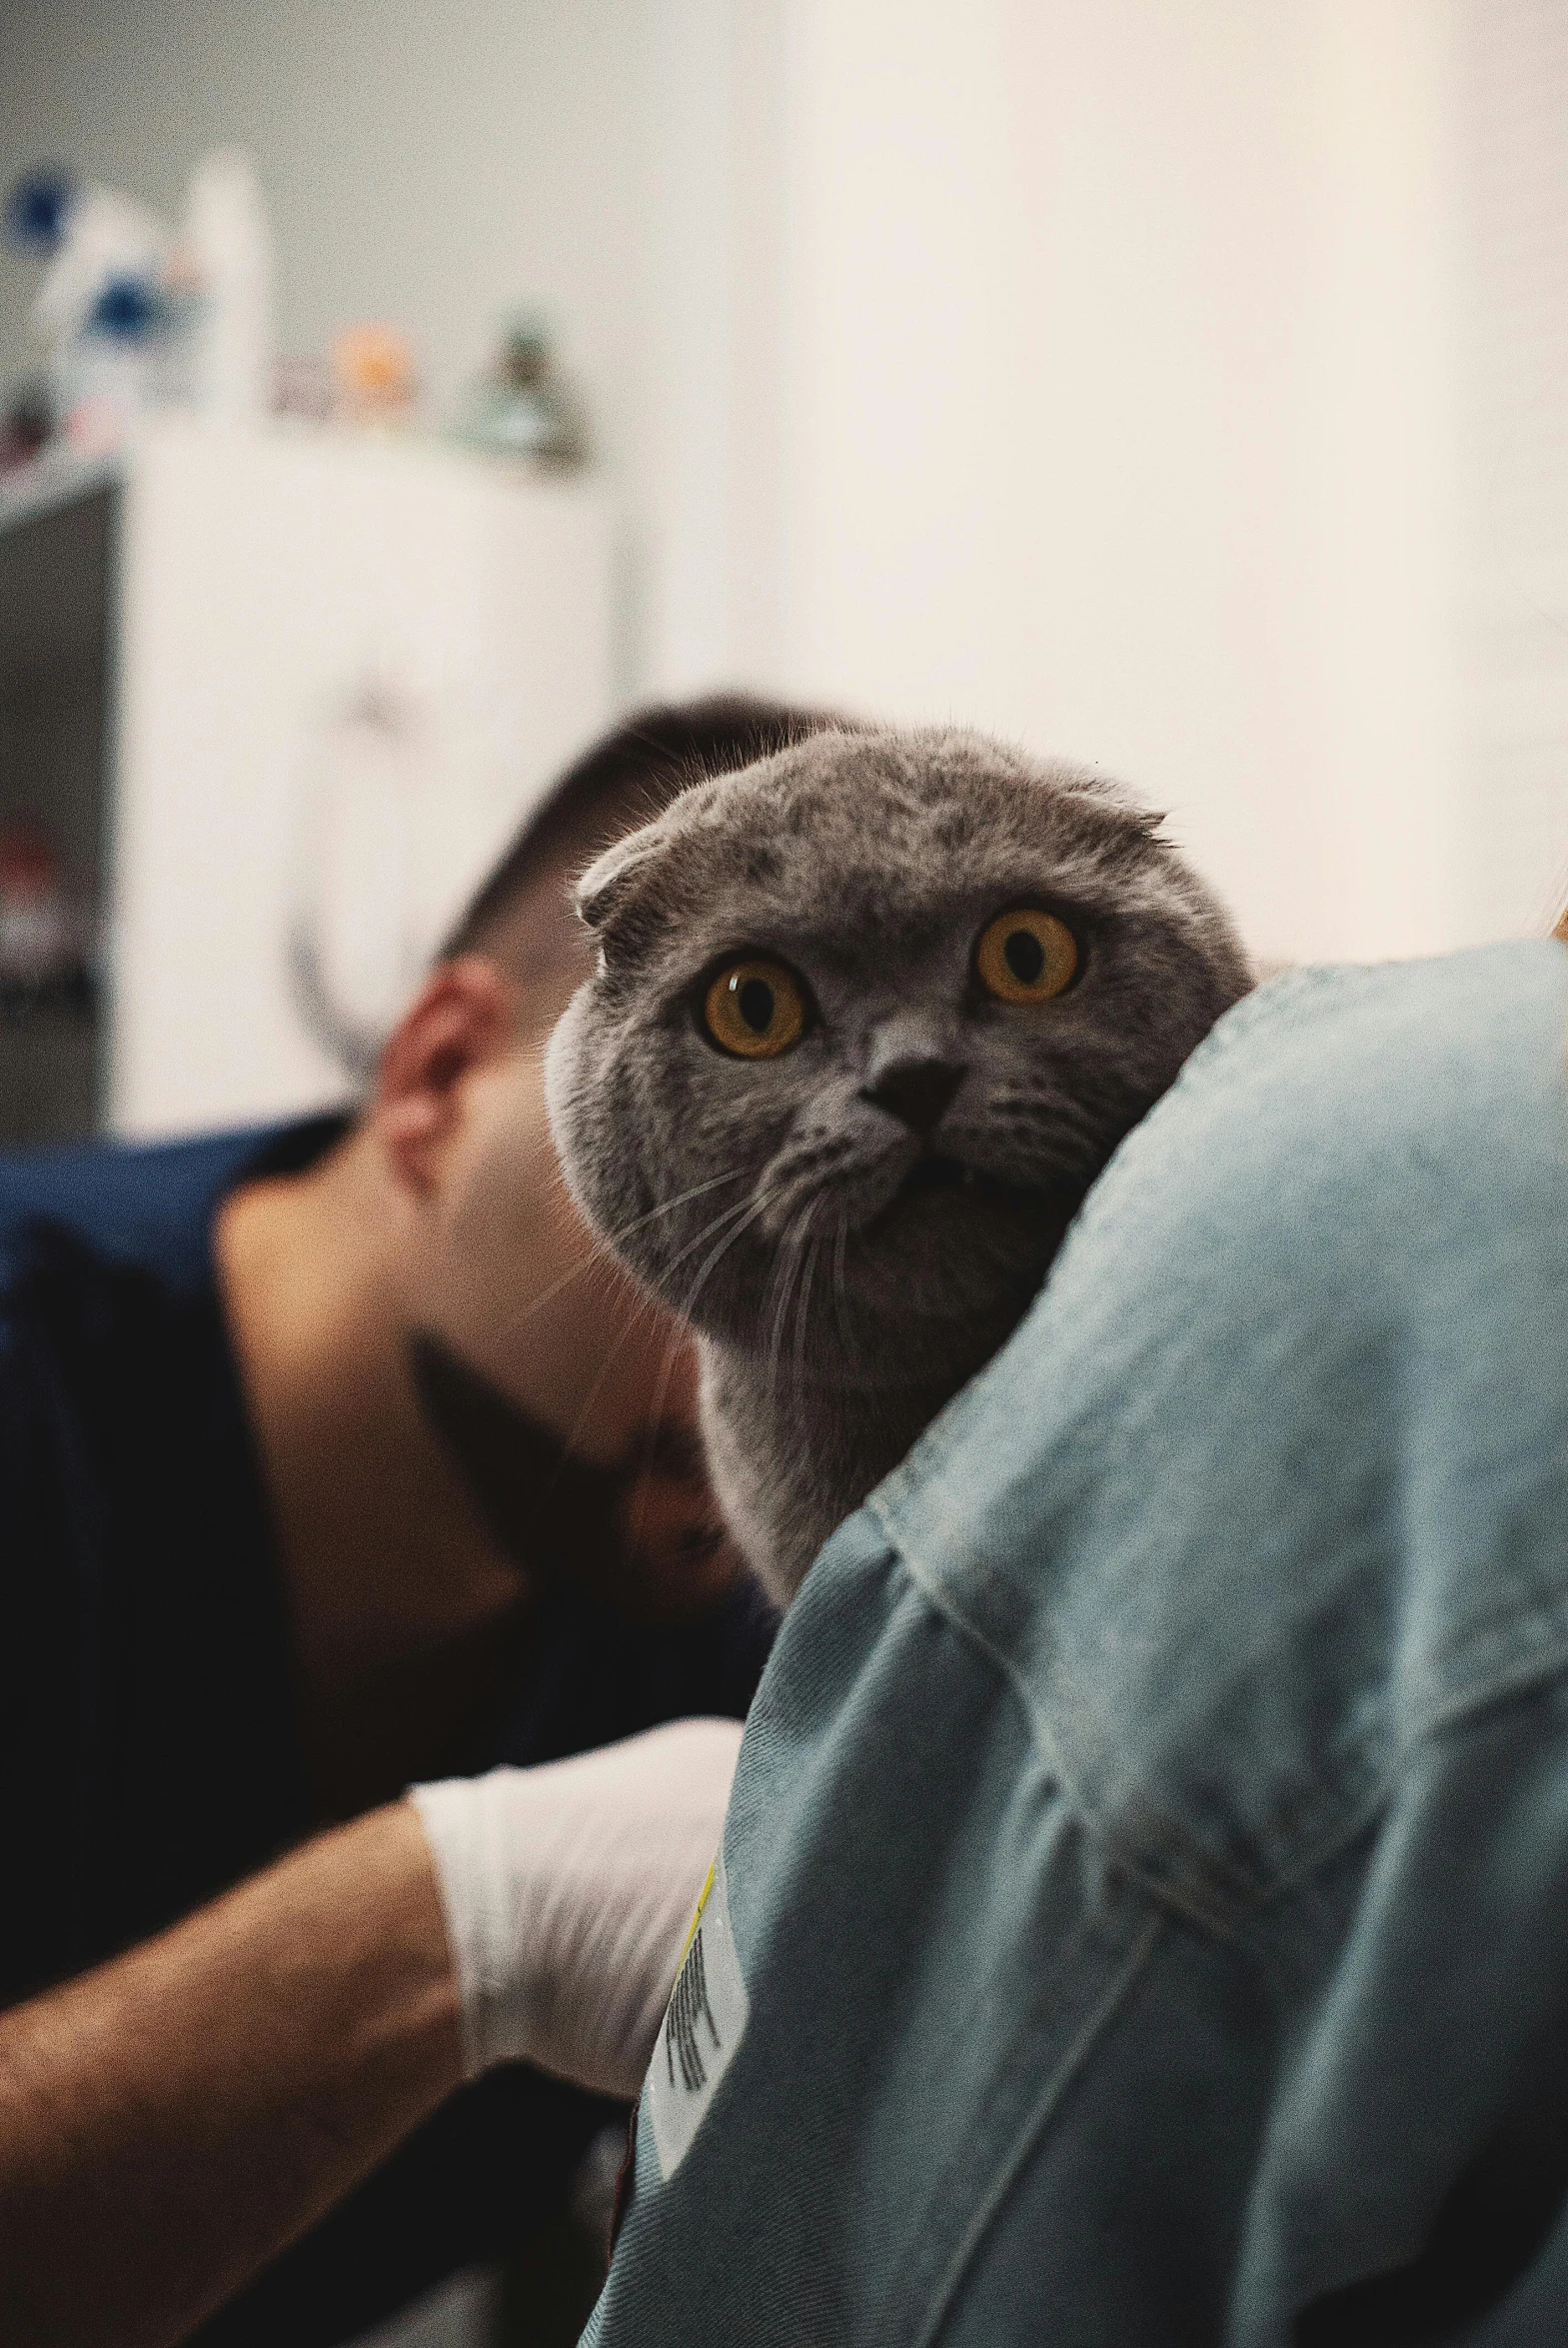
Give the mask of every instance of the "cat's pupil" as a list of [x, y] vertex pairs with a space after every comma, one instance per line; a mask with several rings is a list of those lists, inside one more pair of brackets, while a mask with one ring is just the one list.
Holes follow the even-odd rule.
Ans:
[[1033, 986], [1039, 981], [1045, 966], [1045, 950], [1039, 939], [1031, 932], [1019, 928], [1008, 936], [1003, 947], [1003, 957], [1014, 978], [1023, 986]]
[[742, 1019], [753, 1032], [759, 1035], [765, 1035], [773, 1023], [775, 1008], [775, 996], [773, 988], [763, 979], [754, 977], [745, 981], [737, 992], [736, 1000]]

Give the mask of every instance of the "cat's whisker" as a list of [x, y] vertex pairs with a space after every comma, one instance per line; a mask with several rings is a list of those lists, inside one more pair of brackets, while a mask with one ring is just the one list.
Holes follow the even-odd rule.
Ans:
[[[695, 1239], [689, 1239], [685, 1246], [665, 1266], [666, 1273], [674, 1272], [729, 1223], [736, 1225], [727, 1237], [738, 1239], [768, 1205], [768, 1199], [752, 1199], [743, 1197], [705, 1223]], [[673, 1310], [690, 1322], [703, 1284], [712, 1265], [705, 1265], [698, 1276], [698, 1285]], [[714, 1264], [719, 1256], [713, 1256]]]
[[846, 1364], [853, 1365], [857, 1360], [859, 1351], [847, 1297], [846, 1258], [848, 1235], [848, 1219], [846, 1211], [840, 1208], [835, 1227], [832, 1270], [835, 1307], [840, 1341]]
[[[602, 1361], [576, 1417], [565, 1445], [568, 1453], [573, 1451], [615, 1360], [638, 1323], [651, 1318], [659, 1308], [655, 1298], [645, 1293], [633, 1296], [631, 1306]], [[649, 1424], [656, 1426], [664, 1405], [675, 1360], [688, 1333], [684, 1326], [678, 1326], [667, 1343]], [[745, 1212], [750, 1201], [743, 1200], [715, 1215], [673, 1260], [678, 1264], [714, 1235], [715, 1231]], [[717, 1186], [721, 1180], [739, 1178], [735, 1174], [709, 1179], [668, 1202], [669, 1207], [691, 1202], [691, 1198]], [[644, 1222], [653, 1218], [646, 1216], [639, 1219]], [[690, 1316], [682, 1313], [683, 1322]]]
[[724, 1254], [763, 1213], [772, 1201], [770, 1193], [763, 1193], [740, 1210], [740, 1217], [725, 1234], [705, 1261], [680, 1308], [681, 1317], [689, 1322], [694, 1320], [696, 1306], [704, 1286]]
[[[664, 1268], [667, 1275], [675, 1270], [729, 1222], [747, 1213], [755, 1201], [743, 1199], [727, 1207], [705, 1224], [701, 1230], [681, 1248]], [[682, 1306], [683, 1317], [690, 1317], [689, 1307]]]
[[[574, 1447], [616, 1357], [638, 1322], [652, 1316], [658, 1306], [651, 1296], [638, 1297], [598, 1370], [566, 1442], [569, 1453]], [[689, 1332], [684, 1325], [678, 1325], [666, 1343], [649, 1423], [656, 1427], [662, 1414], [676, 1360]], [[745, 1214], [751, 1201], [742, 1201], [713, 1218], [675, 1260], [679, 1262], [736, 1217]], [[683, 1324], [690, 1320], [690, 1309], [696, 1294], [695, 1289], [680, 1317]], [[739, 1236], [739, 1229], [729, 1233], [730, 1237]]]
[[805, 1373], [805, 1358], [808, 1330], [809, 1297], [821, 1241], [820, 1233], [812, 1233], [808, 1240], [803, 1277], [796, 1295], [794, 1344], [793, 1353], [795, 1407], [799, 1409], [803, 1405]]
[[570, 1457], [575, 1454], [577, 1445], [612, 1367], [629, 1337], [639, 1323], [652, 1317], [657, 1307], [652, 1298], [640, 1295], [632, 1297], [629, 1309], [613, 1340], [606, 1348], [602, 1360], [564, 1441], [562, 1457], [555, 1474], [545, 1488], [548, 1494]]
[[[746, 1224], [743, 1219], [721, 1242], [681, 1306], [679, 1319], [666, 1343], [650, 1415], [650, 1427], [656, 1429], [662, 1417], [675, 1365], [685, 1344], [690, 1340], [690, 1324], [693, 1310], [706, 1276], [733, 1239], [739, 1237]], [[673, 1260], [671, 1270], [729, 1223], [735, 1224], [738, 1217], [754, 1217], [769, 1203], [766, 1197], [760, 1200], [742, 1200], [713, 1217]], [[639, 1498], [632, 1528], [634, 1538], [641, 1525], [643, 1502]]]
[[595, 1248], [568, 1272], [501, 1322], [501, 1334], [514, 1335], [535, 1313], [544, 1309], [577, 1280], [586, 1280], [591, 1290], [597, 1285], [613, 1297], [625, 1284], [615, 1259]]
[[786, 1222], [784, 1235], [779, 1242], [764, 1303], [764, 1311], [770, 1332], [767, 1350], [767, 1387], [771, 1396], [776, 1392], [776, 1371], [781, 1329], [782, 1306], [786, 1298], [792, 1272], [792, 1254], [789, 1243], [791, 1225]]
[[810, 1210], [809, 1203], [787, 1227], [775, 1276], [776, 1288], [768, 1357], [768, 1386], [771, 1396], [777, 1393], [779, 1363], [790, 1294], [799, 1265], [807, 1231]]
[[653, 1463], [655, 1440], [662, 1420], [676, 1361], [690, 1341], [690, 1332], [683, 1326], [677, 1326], [671, 1332], [665, 1345], [651, 1409], [643, 1466], [636, 1483], [633, 1510], [627, 1529], [628, 1544], [634, 1546], [642, 1535], [646, 1519], [648, 1480], [648, 1472]]
[[578, 1279], [596, 1271], [616, 1270], [602, 1250], [617, 1248], [622, 1241], [659, 1218], [673, 1212], [714, 1188], [745, 1177], [745, 1169], [737, 1169], [693, 1185], [616, 1229], [600, 1236], [598, 1248], [578, 1261], [573, 1267], [533, 1298], [504, 1324], [510, 1332], [523, 1325]]
[[681, 1191], [621, 1228], [608, 1234], [605, 1243], [614, 1246], [632, 1232], [657, 1218], [726, 1183], [745, 1178], [746, 1171], [743, 1167], [712, 1176]]

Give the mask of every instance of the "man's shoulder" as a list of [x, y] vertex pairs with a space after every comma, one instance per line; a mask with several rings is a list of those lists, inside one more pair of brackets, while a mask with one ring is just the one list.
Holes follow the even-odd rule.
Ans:
[[290, 1137], [269, 1129], [149, 1146], [97, 1146], [0, 1159], [0, 1714], [6, 1723], [0, 1789], [28, 1821], [11, 1859], [16, 1896], [0, 1918], [0, 2003], [87, 1965], [170, 1921], [304, 1829], [311, 1809], [295, 1728], [270, 1516], [213, 1269], [212, 1218], [219, 1199]]
[[100, 1142], [0, 1154], [0, 1295], [21, 1277], [45, 1237], [109, 1264], [146, 1271], [180, 1290], [203, 1286], [210, 1275], [210, 1225], [218, 1202], [242, 1177], [307, 1165], [343, 1131], [343, 1120], [335, 1117], [280, 1124], [257, 1125], [177, 1140], [142, 1143]]

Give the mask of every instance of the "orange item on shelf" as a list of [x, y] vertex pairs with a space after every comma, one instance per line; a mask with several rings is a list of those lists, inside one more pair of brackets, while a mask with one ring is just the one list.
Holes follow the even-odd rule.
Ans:
[[411, 343], [397, 328], [367, 323], [344, 331], [332, 347], [339, 419], [353, 423], [403, 423], [412, 416], [419, 387]]

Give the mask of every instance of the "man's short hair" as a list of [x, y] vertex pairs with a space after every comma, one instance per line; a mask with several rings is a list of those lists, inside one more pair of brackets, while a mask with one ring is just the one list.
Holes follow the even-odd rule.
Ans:
[[[567, 876], [587, 867], [615, 839], [660, 815], [683, 791], [712, 776], [738, 770], [815, 732], [849, 723], [833, 714], [745, 694], [728, 693], [643, 709], [595, 743], [554, 785], [526, 821], [443, 945], [438, 961], [474, 953], [509, 964], [554, 958], [551, 938], [519, 934], [541, 930], [559, 936]], [[554, 883], [554, 905], [541, 900], [542, 884]]]

